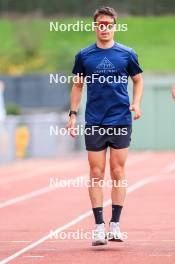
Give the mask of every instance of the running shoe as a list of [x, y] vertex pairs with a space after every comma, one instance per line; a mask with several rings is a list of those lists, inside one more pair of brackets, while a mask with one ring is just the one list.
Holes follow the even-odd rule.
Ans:
[[108, 241], [110, 241], [123, 242], [122, 237], [122, 232], [121, 234], [120, 229], [119, 222], [110, 222], [109, 225], [109, 232], [107, 234]]
[[93, 246], [106, 245], [107, 243], [107, 241], [105, 231], [105, 224], [103, 223], [101, 224], [97, 224], [95, 230], [93, 230], [92, 245]]

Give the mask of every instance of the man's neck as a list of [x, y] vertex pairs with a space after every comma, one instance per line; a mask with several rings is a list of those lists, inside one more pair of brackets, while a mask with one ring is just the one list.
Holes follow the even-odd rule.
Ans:
[[105, 41], [104, 42], [102, 41], [97, 40], [96, 43], [97, 47], [104, 49], [110, 48], [113, 47], [114, 43], [114, 40], [108, 41], [109, 42]]

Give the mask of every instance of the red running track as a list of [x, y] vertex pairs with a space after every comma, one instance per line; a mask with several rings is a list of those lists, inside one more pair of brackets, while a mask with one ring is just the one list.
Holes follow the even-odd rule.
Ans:
[[[129, 184], [128, 193], [121, 219], [121, 225], [122, 231], [127, 233], [128, 237], [124, 243], [118, 243], [110, 242], [107, 246], [95, 247], [91, 247], [91, 239], [73, 239], [70, 232], [88, 232], [92, 230], [94, 226], [94, 221], [91, 213], [87, 187], [75, 188], [49, 188], [50, 177], [61, 179], [74, 179], [83, 175], [88, 180], [88, 165], [85, 154], [63, 159], [45, 160], [35, 160], [19, 161], [10, 165], [2, 166], [0, 170], [0, 264], [10, 263], [19, 264], [38, 263], [51, 264], [61, 263], [65, 264], [70, 263], [107, 263], [114, 262], [124, 264], [175, 264], [175, 212], [174, 208], [175, 200], [174, 190], [175, 178], [175, 153], [171, 152], [130, 152], [127, 165], [127, 176]], [[111, 216], [110, 197], [110, 188], [104, 188], [105, 214], [105, 221], [107, 224]], [[60, 231], [59, 235], [66, 236], [69, 234], [69, 238], [62, 239], [50, 238], [49, 234], [51, 230], [55, 230]], [[106, 178], [110, 177], [108, 167], [106, 173]]]

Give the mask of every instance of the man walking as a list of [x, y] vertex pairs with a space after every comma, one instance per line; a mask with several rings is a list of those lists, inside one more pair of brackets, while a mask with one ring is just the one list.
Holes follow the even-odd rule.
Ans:
[[[114, 241], [122, 241], [119, 223], [120, 217], [124, 202], [126, 193], [126, 186], [118, 187], [117, 183], [121, 183], [125, 181], [125, 164], [131, 139], [132, 125], [132, 120], [131, 111], [135, 111], [134, 120], [139, 119], [141, 115], [140, 105], [143, 87], [143, 83], [141, 74], [142, 70], [139, 65], [137, 56], [133, 49], [125, 46], [114, 41], [114, 37], [117, 14], [113, 8], [107, 7], [103, 7], [95, 11], [94, 17], [96, 38], [96, 42], [90, 46], [80, 50], [76, 56], [73, 70], [73, 74], [77, 75], [77, 81], [73, 85], [71, 95], [71, 103], [68, 123], [67, 127], [71, 129], [72, 136], [74, 136], [73, 128], [75, 128], [77, 112], [80, 104], [83, 87], [83, 83], [87, 80], [87, 98], [85, 118], [86, 123], [85, 132], [85, 141], [90, 169], [90, 178], [91, 182], [97, 181], [97, 184], [89, 186], [89, 194], [96, 225], [95, 233], [93, 240], [92, 245], [103, 245], [107, 243], [105, 235], [105, 223], [103, 217], [103, 191], [98, 181], [103, 180], [106, 163], [106, 153], [108, 146], [110, 149], [110, 174], [113, 181], [113, 185], [111, 193], [112, 205], [112, 214], [109, 225], [109, 240]], [[133, 100], [130, 105], [127, 89], [129, 75], [133, 83]]]

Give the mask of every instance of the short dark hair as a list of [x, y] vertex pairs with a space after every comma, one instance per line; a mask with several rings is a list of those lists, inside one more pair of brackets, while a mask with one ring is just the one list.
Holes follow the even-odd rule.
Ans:
[[94, 22], [96, 22], [97, 17], [101, 15], [107, 15], [113, 18], [114, 19], [114, 23], [116, 23], [117, 14], [114, 8], [108, 7], [102, 7], [98, 9], [94, 12], [94, 16], [93, 19], [94, 17]]

